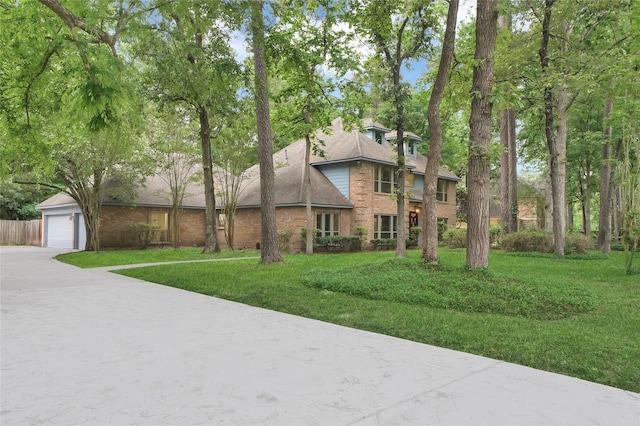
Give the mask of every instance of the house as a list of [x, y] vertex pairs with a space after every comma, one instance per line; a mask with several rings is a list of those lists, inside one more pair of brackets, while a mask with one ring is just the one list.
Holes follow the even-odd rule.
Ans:
[[[396, 169], [394, 145], [395, 133], [381, 124], [370, 119], [364, 120], [362, 128], [351, 131], [344, 130], [341, 119], [335, 119], [329, 135], [319, 131], [316, 136], [324, 155], [313, 155], [311, 163], [311, 196], [315, 225], [320, 231], [320, 236], [354, 235], [357, 227], [367, 228], [367, 239], [397, 237], [397, 203], [392, 195], [396, 182]], [[304, 174], [305, 140], [300, 140], [274, 154], [275, 174], [276, 228], [293, 230], [292, 247], [295, 251], [299, 246], [301, 229], [306, 227], [305, 195], [303, 178]], [[255, 247], [260, 240], [260, 183], [257, 171], [257, 165], [247, 171], [256, 177], [245, 182], [243, 190], [239, 198], [236, 219], [235, 242], [237, 247]], [[418, 136], [407, 132], [406, 159], [408, 170], [406, 187], [410, 195], [406, 200], [405, 211], [407, 228], [420, 225], [424, 171], [427, 159], [417, 151]], [[437, 217], [451, 226], [456, 221], [456, 185], [460, 178], [440, 167], [437, 190]]]
[[[518, 210], [518, 230], [531, 229], [543, 229], [545, 213], [544, 208], [545, 205], [544, 186], [518, 177], [517, 182]], [[501, 216], [501, 195], [499, 182], [495, 181], [491, 183], [490, 192], [490, 223], [499, 227]]]
[[[153, 244], [170, 244], [172, 240], [169, 223], [171, 202], [169, 185], [157, 174], [146, 178], [143, 184], [135, 187], [129, 196], [117, 195], [118, 186], [112, 183], [106, 186], [99, 215], [100, 219], [99, 234], [101, 248], [113, 248], [136, 247], [138, 243], [130, 228], [133, 223], [147, 223], [158, 227], [159, 231], [155, 233]], [[75, 249], [85, 249], [86, 235], [84, 220], [80, 207], [72, 197], [65, 193], [58, 193], [35, 207], [42, 211], [43, 235], [42, 246]], [[204, 231], [204, 193], [202, 184], [188, 182], [180, 222], [180, 246], [203, 246], [205, 238]], [[224, 239], [222, 230], [218, 236]]]
[[[392, 195], [396, 182], [394, 141], [396, 137], [395, 132], [372, 120], [364, 120], [361, 130], [348, 131], [343, 128], [341, 119], [335, 119], [330, 134], [318, 132], [316, 140], [321, 141], [322, 156], [313, 155], [311, 165], [311, 190], [313, 214], [321, 236], [354, 235], [357, 227], [367, 228], [367, 239], [397, 237], [397, 204]], [[147, 178], [143, 186], [136, 187], [131, 198], [116, 197], [107, 189], [100, 213], [99, 235], [101, 248], [136, 247], [136, 240], [131, 234], [130, 224], [143, 222], [159, 226], [154, 243], [169, 244], [174, 237], [170, 231], [170, 192], [167, 184], [156, 174]], [[290, 229], [293, 233], [291, 246], [295, 251], [300, 245], [300, 231], [306, 227], [305, 191], [303, 182], [305, 141], [300, 140], [274, 154], [276, 215], [278, 229]], [[57, 194], [37, 206], [43, 213], [43, 246], [83, 249], [86, 238], [82, 213], [79, 207], [71, 197], [65, 194]], [[246, 171], [235, 217], [235, 248], [256, 248], [261, 240], [260, 195], [259, 166], [255, 165]], [[405, 205], [406, 227], [420, 226], [420, 214], [426, 157], [417, 152], [418, 136], [407, 132], [406, 156], [408, 172], [406, 186], [409, 195]], [[185, 197], [180, 227], [180, 246], [200, 246], [204, 244], [204, 192], [201, 184], [190, 183]], [[437, 217], [449, 225], [455, 224], [457, 176], [440, 167], [437, 191]], [[218, 237], [221, 247], [225, 246], [223, 228], [218, 226]], [[220, 208], [220, 200], [215, 204]]]

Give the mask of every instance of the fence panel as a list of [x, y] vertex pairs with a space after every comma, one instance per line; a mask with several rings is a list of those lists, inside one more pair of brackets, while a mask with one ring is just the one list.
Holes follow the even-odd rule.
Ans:
[[0, 220], [0, 244], [5, 245], [26, 245], [41, 246], [41, 220], [20, 221], [6, 220]]

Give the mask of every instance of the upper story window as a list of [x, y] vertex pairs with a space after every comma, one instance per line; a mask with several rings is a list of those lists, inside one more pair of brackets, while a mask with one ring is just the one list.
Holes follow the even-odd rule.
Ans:
[[437, 181], [436, 198], [437, 201], [446, 202], [448, 201], [448, 181], [444, 179], [438, 179]]
[[407, 176], [407, 182], [409, 187], [415, 187], [415, 174], [411, 173], [408, 173]]
[[396, 185], [396, 181], [395, 172], [394, 168], [390, 166], [380, 165], [376, 165], [374, 172], [374, 192], [391, 194], [393, 191], [393, 189]]
[[416, 156], [417, 146], [417, 145], [416, 141], [412, 140], [411, 140], [407, 143], [406, 147], [407, 155], [414, 157]]
[[384, 138], [385, 134], [383, 131], [377, 130], [373, 130], [374, 136], [375, 141], [379, 144], [382, 145], [384, 144]]

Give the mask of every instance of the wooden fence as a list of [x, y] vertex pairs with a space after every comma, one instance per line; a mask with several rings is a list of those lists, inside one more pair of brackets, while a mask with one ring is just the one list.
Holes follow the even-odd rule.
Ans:
[[41, 220], [20, 221], [18, 220], [0, 220], [0, 244], [5, 245], [23, 245], [40, 246], [42, 241], [41, 234]]

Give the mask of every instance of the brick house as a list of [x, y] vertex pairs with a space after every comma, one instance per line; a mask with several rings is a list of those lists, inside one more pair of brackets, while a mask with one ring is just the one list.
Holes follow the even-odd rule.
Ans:
[[[312, 205], [316, 228], [320, 229], [321, 236], [342, 235], [354, 235], [357, 227], [365, 227], [368, 231], [367, 239], [382, 238], [395, 238], [397, 234], [397, 203], [391, 194], [395, 185], [396, 173], [394, 144], [395, 132], [370, 119], [365, 120], [360, 130], [347, 131], [343, 128], [341, 118], [333, 121], [331, 134], [318, 133], [315, 138], [322, 142], [323, 156], [312, 155], [311, 181]], [[296, 252], [300, 246], [300, 230], [306, 227], [305, 195], [303, 182], [305, 140], [300, 140], [274, 154], [276, 215], [277, 229], [288, 229], [292, 231], [291, 248]], [[260, 185], [257, 165], [247, 171], [254, 177], [246, 182], [239, 198], [236, 216], [235, 247], [255, 247], [260, 240]], [[406, 136], [406, 160], [409, 171], [406, 177], [406, 187], [411, 196], [406, 199], [405, 210], [407, 228], [421, 225], [421, 209], [426, 157], [417, 151], [418, 136], [409, 132]], [[456, 185], [460, 178], [443, 168], [439, 169], [437, 215], [440, 220], [450, 225], [454, 225], [456, 218]]]
[[[311, 179], [312, 206], [317, 228], [321, 230], [321, 236], [354, 234], [357, 227], [365, 227], [368, 231], [367, 239], [382, 238], [395, 238], [397, 234], [397, 207], [392, 195], [396, 177], [393, 145], [396, 134], [373, 120], [364, 120], [361, 130], [345, 131], [339, 118], [333, 122], [331, 135], [317, 133], [317, 140], [322, 141], [324, 156], [312, 156]], [[100, 213], [100, 227], [99, 232], [101, 248], [136, 247], [136, 241], [130, 230], [130, 224], [141, 222], [156, 225], [159, 229], [154, 244], [170, 244], [172, 240], [169, 221], [170, 198], [168, 185], [158, 176], [147, 177], [145, 184], [136, 188], [131, 199], [124, 201], [106, 195]], [[296, 252], [300, 246], [300, 231], [306, 227], [305, 195], [303, 186], [305, 141], [300, 140], [274, 154], [277, 229], [288, 229], [292, 231], [291, 249]], [[43, 213], [43, 246], [83, 249], [84, 224], [79, 207], [68, 195], [62, 193], [54, 196], [37, 206]], [[256, 249], [261, 234], [259, 166], [255, 165], [247, 170], [239, 198], [235, 221], [235, 248]], [[406, 199], [405, 210], [407, 228], [420, 225], [420, 214], [426, 157], [417, 152], [418, 136], [408, 133], [406, 156], [408, 170], [406, 187], [411, 196]], [[202, 246], [204, 242], [204, 192], [201, 184], [190, 183], [184, 202], [180, 228], [180, 246]], [[437, 215], [440, 220], [450, 225], [455, 224], [457, 177], [445, 169], [439, 168]], [[224, 229], [218, 226], [218, 239], [225, 248]], [[215, 206], [221, 207], [219, 199]]]

